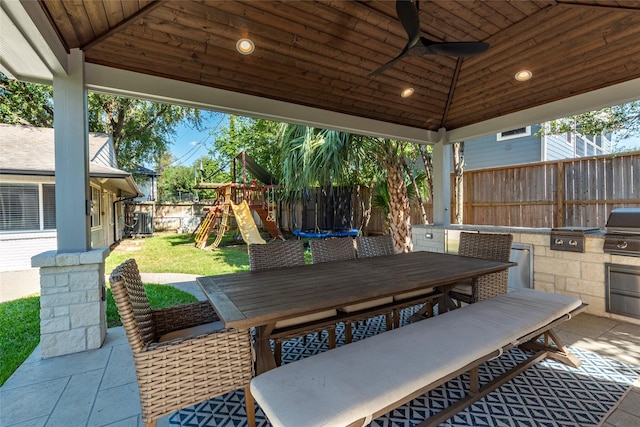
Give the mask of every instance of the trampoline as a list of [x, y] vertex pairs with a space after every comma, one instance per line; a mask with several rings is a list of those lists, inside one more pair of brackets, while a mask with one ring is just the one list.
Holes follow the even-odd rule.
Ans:
[[306, 238], [318, 238], [341, 237], [345, 237], [349, 236], [354, 237], [359, 234], [359, 229], [352, 228], [354, 229], [338, 230], [315, 230], [317, 231], [309, 230], [294, 230], [293, 235], [299, 238], [305, 237]]

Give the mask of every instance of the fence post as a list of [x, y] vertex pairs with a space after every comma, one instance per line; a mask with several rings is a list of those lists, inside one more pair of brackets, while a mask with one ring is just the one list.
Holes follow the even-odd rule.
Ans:
[[556, 208], [555, 223], [555, 227], [561, 227], [565, 225], [564, 201], [564, 197], [565, 167], [564, 169], [565, 162], [559, 161], [556, 166], [557, 182]]

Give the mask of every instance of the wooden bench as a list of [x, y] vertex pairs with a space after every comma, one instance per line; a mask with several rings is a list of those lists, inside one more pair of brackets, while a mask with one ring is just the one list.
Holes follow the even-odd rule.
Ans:
[[[466, 372], [470, 372], [470, 391], [461, 400], [423, 422], [420, 426], [437, 425], [478, 400], [547, 356], [575, 367], [581, 362], [562, 345], [551, 329], [586, 308], [578, 298], [532, 290], [519, 290], [486, 300], [416, 323], [396, 329], [279, 367], [253, 378], [251, 382], [251, 392], [273, 426], [295, 427], [318, 426], [365, 426], [372, 420]], [[491, 382], [480, 387], [478, 383], [478, 366], [516, 346], [535, 351], [534, 355]], [[544, 335], [543, 344], [537, 341]]]

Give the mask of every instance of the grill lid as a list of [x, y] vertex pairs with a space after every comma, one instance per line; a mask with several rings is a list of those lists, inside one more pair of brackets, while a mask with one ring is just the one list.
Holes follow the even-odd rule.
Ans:
[[612, 210], [607, 221], [606, 226], [609, 232], [616, 232], [625, 231], [629, 232], [636, 231], [636, 232], [640, 231], [640, 208], [618, 208]]

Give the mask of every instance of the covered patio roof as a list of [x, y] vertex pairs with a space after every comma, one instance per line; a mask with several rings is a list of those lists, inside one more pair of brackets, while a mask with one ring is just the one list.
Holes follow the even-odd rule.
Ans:
[[[401, 53], [408, 37], [396, 14], [395, 1], [152, 1], [100, 0], [64, 2], [58, 0], [22, 1], [12, 0], [2, 3], [3, 67], [22, 80], [50, 82], [53, 75], [67, 69], [66, 52], [78, 48], [84, 53], [87, 88], [252, 116], [427, 143], [451, 142], [638, 99], [640, 95], [640, 4], [632, 0], [591, 0], [477, 1], [455, 0], [419, 2], [420, 35], [434, 41], [481, 41], [491, 44], [488, 52], [465, 59], [439, 55], [408, 56], [377, 76], [367, 74]], [[244, 36], [254, 40], [255, 52], [250, 56], [236, 52], [236, 42]], [[514, 74], [523, 69], [531, 70], [534, 78], [525, 82], [515, 81]], [[414, 95], [403, 99], [399, 93], [406, 87], [413, 87]]]

